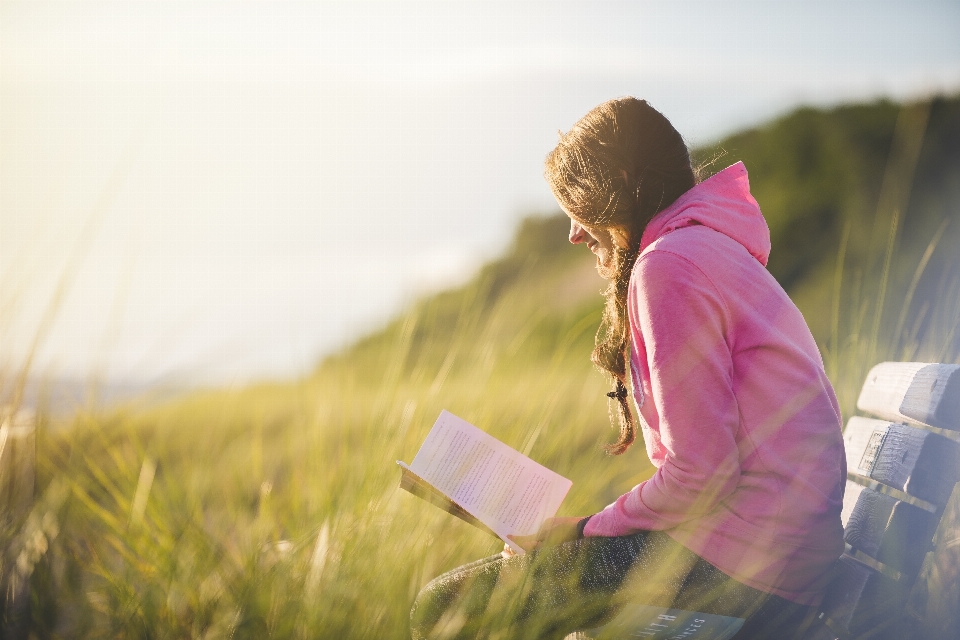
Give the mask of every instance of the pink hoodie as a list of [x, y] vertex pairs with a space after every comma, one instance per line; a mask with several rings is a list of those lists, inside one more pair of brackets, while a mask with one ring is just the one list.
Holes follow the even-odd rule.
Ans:
[[664, 530], [675, 540], [745, 585], [803, 604], [818, 604], [830, 565], [844, 550], [840, 514], [846, 472], [840, 411], [817, 347], [801, 314], [765, 267], [770, 249], [769, 231], [755, 199], [750, 194], [746, 168], [738, 162], [691, 189], [647, 224], [630, 284], [629, 311], [632, 342], [631, 370], [647, 454], [657, 469], [653, 476], [592, 517], [584, 530], [585, 536], [619, 536], [642, 530]]

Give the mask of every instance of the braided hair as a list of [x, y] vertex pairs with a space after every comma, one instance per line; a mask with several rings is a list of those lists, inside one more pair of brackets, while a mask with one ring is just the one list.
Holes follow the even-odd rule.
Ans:
[[597, 106], [579, 120], [569, 132], [560, 135], [560, 140], [545, 160], [545, 177], [560, 205], [573, 220], [589, 228], [607, 230], [618, 229], [626, 232], [626, 247], [614, 243], [612, 263], [608, 267], [598, 266], [601, 275], [610, 281], [604, 293], [606, 303], [591, 359], [600, 370], [610, 376], [615, 389], [606, 395], [617, 402], [620, 433], [617, 441], [604, 447], [609, 454], [618, 455], [626, 451], [636, 438], [636, 426], [628, 404], [626, 383], [629, 342], [629, 324], [627, 302], [630, 275], [638, 255], [641, 236], [647, 223], [658, 213], [695, 185], [697, 180], [686, 144], [667, 118], [643, 100], [627, 97], [609, 101]]

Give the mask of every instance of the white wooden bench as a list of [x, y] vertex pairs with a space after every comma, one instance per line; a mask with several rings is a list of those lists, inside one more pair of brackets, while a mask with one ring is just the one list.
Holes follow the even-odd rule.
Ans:
[[859, 409], [878, 418], [851, 417], [844, 432], [848, 471], [843, 513], [847, 549], [838, 562], [836, 575], [825, 596], [820, 617], [828, 629], [815, 633], [816, 640], [838, 638], [908, 638], [913, 626], [904, 614], [906, 601], [922, 567], [946, 505], [960, 476], [960, 365], [888, 362], [875, 366], [868, 375], [857, 404]]
[[[856, 405], [876, 418], [851, 417], [844, 431], [848, 475], [842, 516], [846, 549], [837, 563], [817, 619], [805, 635], [807, 640], [888, 640], [910, 638], [914, 623], [905, 617], [906, 602], [931, 544], [946, 505], [960, 476], [960, 365], [885, 362], [872, 368]], [[739, 619], [688, 611], [664, 609], [631, 605], [607, 626], [576, 636], [607, 640], [617, 638], [721, 640], [741, 639]]]

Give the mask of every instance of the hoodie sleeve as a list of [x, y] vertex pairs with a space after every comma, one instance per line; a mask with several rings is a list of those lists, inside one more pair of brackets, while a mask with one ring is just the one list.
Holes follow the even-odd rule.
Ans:
[[628, 302], [634, 344], [649, 369], [649, 391], [643, 412], [652, 428], [660, 433], [656, 448], [659, 467], [651, 478], [637, 486], [590, 519], [583, 533], [587, 536], [619, 536], [642, 530], [665, 530], [710, 512], [738, 486], [740, 474], [739, 453], [735, 438], [739, 424], [739, 412], [733, 388], [731, 349], [726, 340], [730, 318], [720, 294], [708, 276], [687, 259], [669, 252], [655, 250], [640, 256], [635, 267]]

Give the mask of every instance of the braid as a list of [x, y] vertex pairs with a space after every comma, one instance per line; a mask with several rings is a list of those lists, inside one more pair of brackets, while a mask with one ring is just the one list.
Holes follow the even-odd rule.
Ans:
[[[616, 272], [605, 293], [607, 300], [600, 328], [597, 335], [596, 346], [591, 359], [600, 368], [609, 374], [615, 386], [615, 391], [609, 392], [606, 396], [616, 400], [620, 434], [616, 443], [605, 445], [604, 450], [611, 455], [618, 455], [626, 451], [636, 438], [636, 424], [627, 399], [627, 368], [629, 345], [629, 321], [627, 307], [630, 275], [638, 254], [637, 248], [623, 249], [617, 248], [615, 252]], [[615, 422], [611, 410], [610, 421]]]
[[610, 376], [616, 388], [607, 395], [617, 401], [620, 433], [617, 441], [604, 447], [609, 454], [617, 455], [626, 451], [636, 438], [635, 422], [627, 400], [627, 367], [630, 339], [627, 306], [630, 275], [639, 253], [640, 238], [647, 223], [657, 213], [671, 204], [696, 183], [687, 148], [680, 135], [665, 117], [643, 100], [623, 98], [599, 105], [580, 120], [569, 133], [561, 135], [559, 143], [546, 159], [545, 176], [557, 200], [572, 219], [594, 229], [620, 229], [626, 232], [627, 248], [614, 246], [613, 265], [597, 268], [610, 282], [604, 293], [606, 303], [591, 359], [600, 370]]

